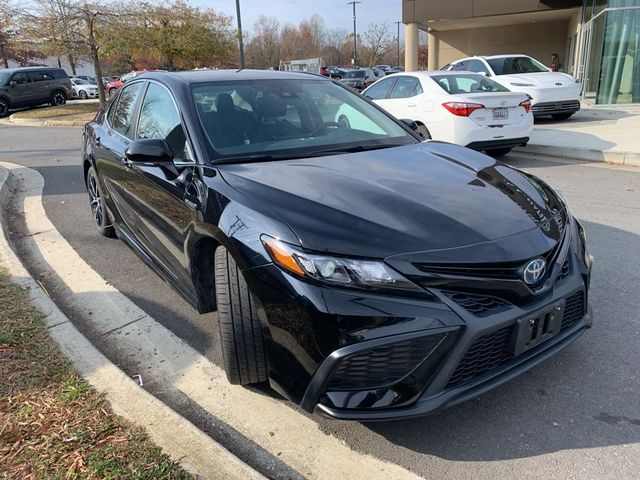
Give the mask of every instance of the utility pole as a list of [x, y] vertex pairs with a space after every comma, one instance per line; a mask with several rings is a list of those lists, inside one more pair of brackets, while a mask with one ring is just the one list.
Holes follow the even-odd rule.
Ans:
[[400, 21], [396, 21], [397, 27], [397, 67], [400, 67], [400, 25], [404, 22]]
[[236, 0], [237, 22], [238, 28], [239, 44], [240, 64], [240, 68], [243, 69], [245, 68], [244, 52], [243, 37], [241, 21], [240, 0]]
[[347, 5], [352, 5], [353, 9], [353, 67], [357, 66], [357, 41], [356, 18], [356, 4], [363, 3], [360, 1], [354, 1], [356, 0], [349, 2], [348, 1]]

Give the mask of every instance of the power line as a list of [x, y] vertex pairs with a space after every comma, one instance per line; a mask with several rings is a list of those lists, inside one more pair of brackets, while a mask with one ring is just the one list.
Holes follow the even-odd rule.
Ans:
[[347, 5], [352, 5], [353, 11], [353, 65], [356, 66], [357, 64], [357, 41], [356, 18], [356, 4], [363, 3], [360, 1], [354, 1], [348, 2]]

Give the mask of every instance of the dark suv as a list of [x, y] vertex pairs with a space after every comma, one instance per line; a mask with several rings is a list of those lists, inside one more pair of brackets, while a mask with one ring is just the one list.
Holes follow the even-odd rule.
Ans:
[[0, 118], [7, 116], [11, 109], [35, 106], [46, 103], [53, 105], [60, 105], [65, 104], [67, 99], [72, 96], [72, 88], [70, 80], [66, 72], [60, 68], [36, 67], [5, 69], [0, 71]]

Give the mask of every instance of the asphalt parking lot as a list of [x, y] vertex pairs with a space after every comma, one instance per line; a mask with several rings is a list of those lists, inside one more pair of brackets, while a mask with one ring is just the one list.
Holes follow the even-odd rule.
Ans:
[[[595, 264], [591, 295], [595, 326], [568, 349], [519, 378], [483, 396], [435, 416], [399, 422], [359, 424], [315, 418], [323, 430], [339, 438], [355, 449], [397, 464], [427, 478], [636, 478], [640, 467], [640, 305], [640, 169], [570, 163], [510, 154], [505, 160], [538, 175], [562, 192], [574, 215], [584, 223]], [[0, 126], [0, 161], [17, 163], [37, 169], [45, 179], [44, 201], [47, 214], [58, 230], [90, 266], [144, 310], [207, 357], [218, 363], [216, 314], [199, 316], [121, 242], [102, 238], [93, 229], [80, 166], [80, 129]]]

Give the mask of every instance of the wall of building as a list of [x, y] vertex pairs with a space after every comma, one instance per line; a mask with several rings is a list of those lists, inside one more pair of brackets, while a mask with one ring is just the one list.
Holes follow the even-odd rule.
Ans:
[[[539, 11], [551, 8], [537, 0], [402, 0], [403, 22], [424, 22], [428, 20], [453, 19], [471, 18], [485, 16]], [[570, 7], [575, 5], [566, 5]]]
[[438, 52], [437, 65], [429, 65], [429, 68], [439, 68], [455, 60], [472, 55], [489, 55], [519, 53], [530, 55], [548, 66], [552, 54], [557, 53], [560, 57], [561, 63], [566, 65], [567, 57], [567, 44], [569, 25], [569, 21], [555, 21], [540, 23], [522, 24], [507, 26], [480, 28], [474, 28], [459, 30], [434, 31], [429, 33], [438, 43]]

